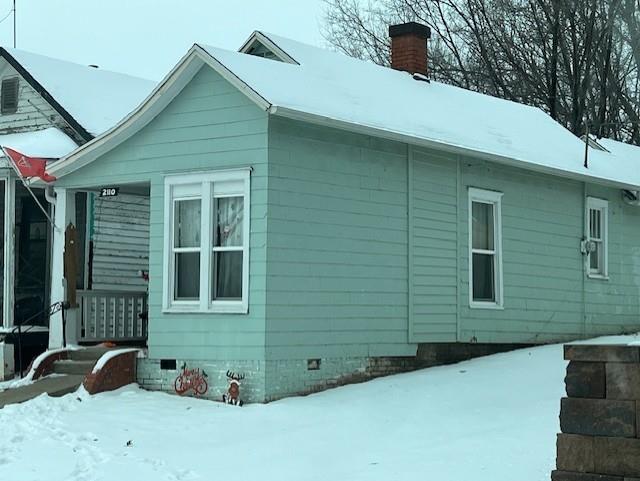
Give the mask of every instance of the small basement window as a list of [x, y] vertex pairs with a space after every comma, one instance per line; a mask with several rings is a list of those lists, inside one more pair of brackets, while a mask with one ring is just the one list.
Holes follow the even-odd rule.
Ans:
[[2, 80], [0, 96], [1, 110], [1, 114], [11, 114], [16, 112], [18, 105], [19, 80], [16, 76], [11, 78], [7, 78]]
[[502, 253], [501, 230], [501, 203], [502, 193], [469, 188], [469, 266], [470, 306], [477, 308], [501, 308], [503, 304], [502, 293]]
[[588, 272], [590, 277], [600, 277], [605, 278], [608, 274], [608, 201], [590, 197], [587, 200], [587, 219], [586, 223], [587, 231], [587, 241], [594, 247], [588, 253]]

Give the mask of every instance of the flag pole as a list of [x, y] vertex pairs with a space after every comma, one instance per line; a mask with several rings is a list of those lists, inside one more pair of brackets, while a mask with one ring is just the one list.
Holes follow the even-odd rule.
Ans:
[[17, 175], [20, 179], [23, 185], [26, 189], [31, 195], [40, 209], [43, 213], [54, 229], [60, 233], [62, 233], [62, 231], [55, 223], [47, 211], [42, 205], [37, 197], [30, 187], [25, 181], [25, 179], [20, 173], [17, 169], [14, 162], [9, 155], [5, 152], [4, 147], [1, 147], [3, 153], [8, 160], [13, 169]]

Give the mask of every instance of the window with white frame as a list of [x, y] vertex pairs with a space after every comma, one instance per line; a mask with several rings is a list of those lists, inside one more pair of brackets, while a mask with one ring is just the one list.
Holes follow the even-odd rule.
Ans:
[[235, 170], [174, 176], [167, 177], [165, 183], [165, 259], [164, 310], [246, 313], [248, 308], [249, 203], [249, 169]]
[[590, 276], [601, 277], [606, 277], [608, 273], [608, 201], [590, 197], [587, 200], [586, 238], [590, 247], [587, 254], [588, 272]]
[[470, 307], [502, 308], [502, 272], [501, 231], [501, 203], [502, 193], [472, 188], [469, 188], [469, 265]]

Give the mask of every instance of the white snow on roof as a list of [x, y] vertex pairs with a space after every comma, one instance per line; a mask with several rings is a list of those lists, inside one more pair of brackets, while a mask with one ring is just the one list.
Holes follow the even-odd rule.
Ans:
[[634, 162], [636, 169], [640, 167], [640, 147], [622, 142], [606, 138], [596, 139], [598, 144], [605, 148], [617, 158], [626, 159]]
[[589, 177], [627, 186], [640, 186], [640, 171], [625, 160], [614, 158], [611, 154], [590, 149], [588, 169], [584, 167], [584, 144], [575, 136], [539, 109], [433, 81], [429, 83], [415, 80], [407, 73], [393, 70], [271, 34], [264, 34], [301, 65], [296, 65], [201, 45], [214, 58], [274, 106], [405, 136], [514, 160], [521, 166]]
[[56, 128], [51, 127], [43, 130], [0, 135], [0, 146], [8, 147], [30, 157], [35, 157], [51, 159], [58, 159], [68, 154], [77, 148], [76, 143], [64, 133]]
[[98, 135], [113, 126], [135, 108], [151, 91], [155, 85], [153, 81], [65, 61], [15, 49], [6, 49], [8, 53], [30, 73], [75, 120], [91, 134]]

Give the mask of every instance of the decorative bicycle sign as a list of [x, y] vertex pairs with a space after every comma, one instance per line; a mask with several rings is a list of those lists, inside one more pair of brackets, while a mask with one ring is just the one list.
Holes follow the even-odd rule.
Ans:
[[206, 379], [208, 377], [205, 371], [198, 368], [192, 369], [188, 369], [185, 362], [182, 366], [182, 371], [175, 380], [174, 387], [177, 394], [183, 395], [192, 390], [195, 396], [204, 395], [208, 389], [208, 385]]

